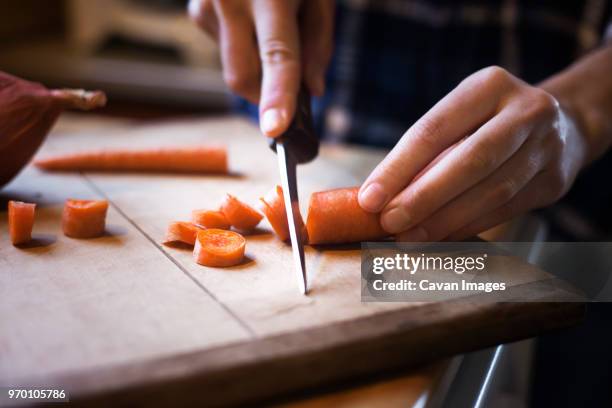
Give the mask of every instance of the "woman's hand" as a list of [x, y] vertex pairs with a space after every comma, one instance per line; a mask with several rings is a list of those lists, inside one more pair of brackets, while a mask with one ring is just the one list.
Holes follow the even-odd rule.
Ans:
[[324, 90], [324, 74], [330, 58], [332, 49], [334, 2], [326, 0], [232, 0], [190, 0], [189, 11], [192, 18], [220, 44], [224, 78], [231, 90], [254, 103], [259, 103], [260, 126], [263, 133], [272, 137], [280, 135], [289, 125], [295, 112], [297, 96], [302, 78], [313, 95], [321, 95]]
[[477, 72], [466, 79], [438, 103], [408, 130], [396, 146], [371, 174], [361, 188], [359, 196], [360, 205], [367, 211], [376, 212], [382, 211], [381, 222], [384, 229], [398, 236], [398, 240], [415, 241], [460, 240], [484, 231], [519, 214], [554, 202], [567, 191], [586, 160], [587, 146], [572, 117], [562, 108], [554, 97], [542, 89], [528, 85], [499, 67], [490, 67]]

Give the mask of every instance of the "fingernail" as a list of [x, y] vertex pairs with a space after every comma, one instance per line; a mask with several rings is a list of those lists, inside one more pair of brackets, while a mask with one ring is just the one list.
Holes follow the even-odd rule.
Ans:
[[404, 231], [408, 229], [410, 225], [410, 220], [408, 215], [401, 207], [396, 207], [383, 214], [381, 221], [383, 228], [388, 232], [392, 234], [397, 233]]
[[260, 125], [261, 131], [265, 134], [269, 136], [276, 136], [276, 134], [280, 132], [280, 130], [284, 124], [284, 117], [281, 111], [275, 108], [271, 108], [264, 112], [261, 118]]
[[429, 238], [428, 232], [422, 227], [417, 227], [401, 233], [397, 235], [396, 240], [402, 242], [427, 242]]
[[188, 15], [192, 18], [197, 18], [199, 15], [201, 3], [202, 2], [198, 1], [191, 0], [188, 4]]
[[374, 183], [367, 186], [364, 190], [360, 192], [359, 197], [359, 203], [361, 207], [365, 210], [369, 212], [379, 212], [383, 208], [385, 203], [387, 199], [387, 195], [381, 186], [376, 183]]

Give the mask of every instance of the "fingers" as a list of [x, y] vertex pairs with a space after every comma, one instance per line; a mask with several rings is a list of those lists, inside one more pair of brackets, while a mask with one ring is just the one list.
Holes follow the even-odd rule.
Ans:
[[301, 16], [302, 20], [300, 25], [302, 28], [301, 37], [303, 74], [304, 80], [311, 93], [315, 96], [322, 96], [325, 88], [325, 72], [331, 57], [333, 45], [333, 34], [334, 10], [335, 2], [327, 0], [309, 0], [302, 3]]
[[259, 99], [261, 68], [259, 61], [254, 28], [249, 12], [237, 2], [231, 1], [220, 1], [213, 4], [219, 20], [219, 41], [224, 79], [231, 90], [253, 103], [257, 103]]
[[452, 201], [430, 216], [417, 226], [398, 235], [398, 240], [408, 242], [439, 241], [478, 219], [483, 214], [488, 214], [510, 201], [522, 190], [526, 187], [541, 170], [550, 155], [547, 150], [540, 149], [540, 141], [530, 140], [523, 145], [520, 150], [495, 173]]
[[478, 72], [468, 78], [446, 96], [409, 129], [396, 146], [371, 174], [360, 189], [359, 202], [365, 211], [378, 212], [383, 209], [396, 194], [406, 187], [417, 174], [444, 150], [476, 129], [494, 115], [510, 83], [507, 73], [500, 68], [492, 67]]
[[252, 21], [249, 7], [243, 1], [189, 0], [188, 9], [190, 17], [203, 29], [219, 43], [224, 79], [231, 90], [253, 103], [257, 103], [259, 99], [259, 88], [261, 72], [256, 44], [254, 26]]
[[300, 47], [297, 20], [298, 2], [294, 0], [255, 0], [252, 4], [263, 74], [259, 109], [261, 130], [266, 135], [272, 137], [278, 136], [287, 129], [293, 117], [295, 110], [300, 81]]
[[517, 152], [531, 131], [529, 127], [517, 128], [515, 109], [506, 109], [488, 122], [452, 150], [437, 164], [398, 194], [388, 205], [382, 213], [381, 222], [384, 229], [392, 234], [404, 231], [418, 224], [444, 205], [490, 175]]
[[[297, 96], [303, 68], [305, 82], [313, 95], [321, 95], [324, 90], [324, 74], [331, 55], [333, 31], [334, 3], [328, 0], [311, 0], [304, 2], [297, 0], [190, 0], [188, 8], [190, 16], [220, 44], [224, 78], [231, 90], [254, 103], [259, 103], [261, 131], [271, 137], [276, 137], [287, 129], [295, 113]], [[302, 4], [301, 17], [304, 24], [302, 40], [298, 31], [298, 10]]]
[[190, 0], [188, 4], [188, 13], [191, 19], [202, 29], [206, 32], [216, 41], [218, 41], [218, 33], [219, 27], [218, 20], [215, 13], [212, 0]]
[[492, 211], [486, 215], [479, 218], [453, 233], [448, 236], [445, 240], [452, 241], [460, 241], [474, 236], [498, 225], [534, 208], [538, 208], [547, 204], [546, 195], [547, 188], [546, 183], [549, 177], [544, 173], [539, 173], [527, 187], [520, 192], [508, 202]]

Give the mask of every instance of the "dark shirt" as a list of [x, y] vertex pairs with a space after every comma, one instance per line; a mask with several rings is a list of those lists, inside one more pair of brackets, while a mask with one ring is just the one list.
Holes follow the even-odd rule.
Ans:
[[566, 67], [583, 54], [599, 45], [611, 14], [610, 1], [568, 1], [506, 0], [474, 1], [345, 0], [338, 2], [334, 54], [327, 78], [328, 92], [317, 106], [319, 129], [325, 139], [385, 147], [392, 147], [412, 124], [462, 80], [479, 69], [498, 64], [529, 83], [535, 84]]

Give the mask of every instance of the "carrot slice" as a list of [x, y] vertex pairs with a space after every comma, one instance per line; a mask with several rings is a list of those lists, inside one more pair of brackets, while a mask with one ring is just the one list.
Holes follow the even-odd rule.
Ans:
[[285, 241], [290, 237], [287, 215], [282, 187], [277, 185], [263, 197], [260, 198], [260, 202], [259, 209], [265, 216], [280, 240]]
[[192, 222], [197, 225], [202, 226], [206, 228], [229, 229], [231, 225], [227, 219], [223, 212], [219, 211], [207, 210], [193, 210], [192, 213]]
[[228, 193], [220, 209], [226, 217], [230, 224], [235, 227], [242, 230], [250, 230], [256, 227], [263, 218], [263, 216], [253, 208], [247, 204], [239, 200], [235, 197], [229, 194]]
[[306, 227], [310, 244], [347, 243], [381, 239], [389, 235], [380, 226], [379, 214], [368, 213], [359, 206], [357, 196], [359, 187], [343, 188], [314, 193], [311, 195]]
[[228, 173], [227, 154], [227, 148], [220, 146], [205, 146], [201, 147], [181, 148], [166, 148], [135, 150], [124, 150], [94, 151], [66, 154], [37, 160], [33, 163], [38, 167], [45, 170], [70, 171], [149, 171], [195, 173], [209, 173], [224, 174]]
[[76, 238], [91, 238], [103, 235], [105, 228], [106, 215], [108, 207], [108, 202], [104, 200], [78, 200], [68, 199], [65, 204], [62, 219], [62, 226], [64, 234], [69, 237]]
[[17, 245], [26, 243], [30, 241], [35, 215], [35, 210], [36, 204], [17, 201], [9, 201], [8, 206], [8, 220], [10, 237], [13, 245]]
[[198, 232], [193, 254], [196, 262], [204, 266], [221, 267], [233, 266], [238, 264], [243, 260], [245, 251], [246, 241], [244, 237], [237, 232], [218, 229], [206, 229]]
[[197, 233], [203, 229], [189, 222], [177, 221], [169, 224], [163, 244], [167, 245], [178, 242], [182, 242], [186, 244], [193, 245], [195, 244]]

